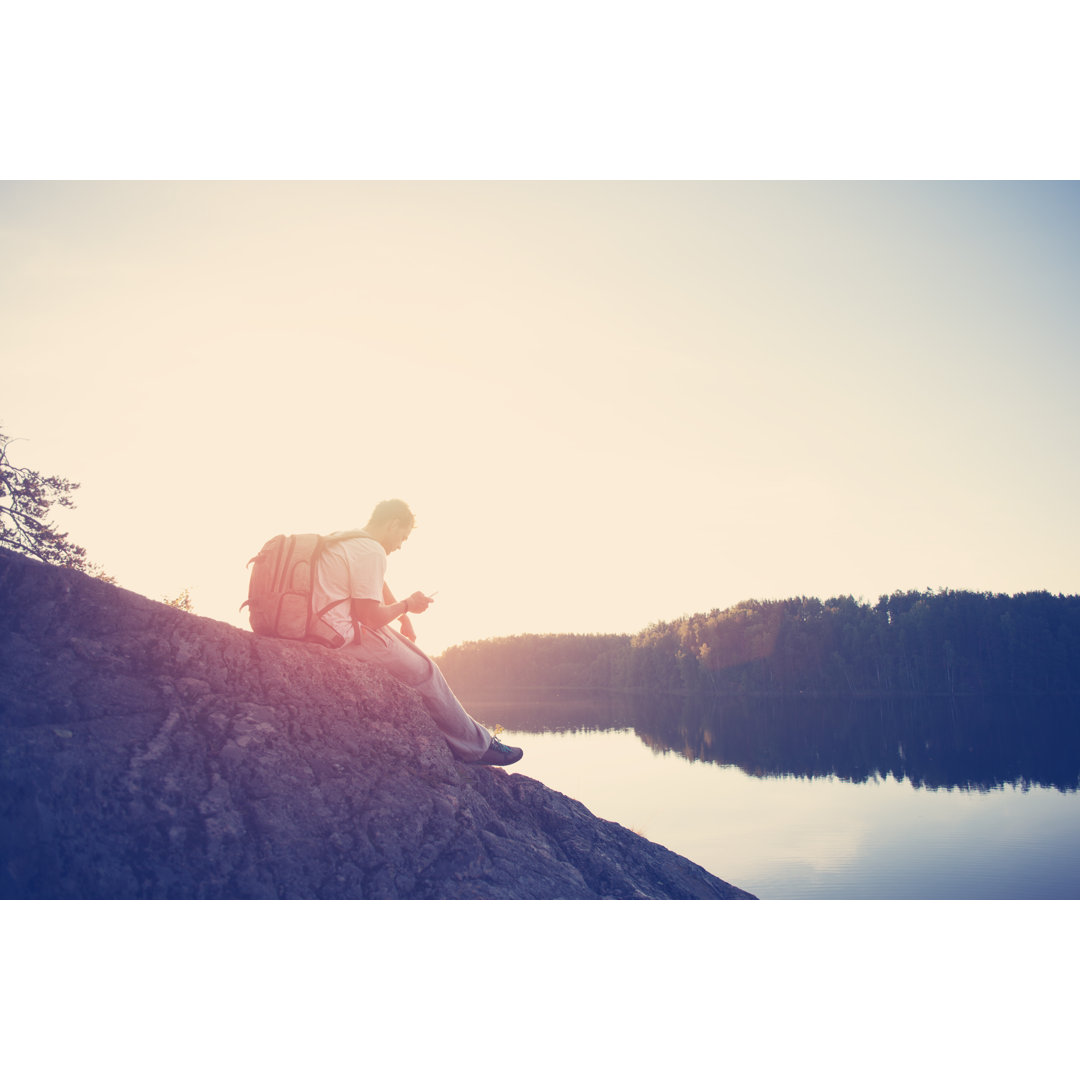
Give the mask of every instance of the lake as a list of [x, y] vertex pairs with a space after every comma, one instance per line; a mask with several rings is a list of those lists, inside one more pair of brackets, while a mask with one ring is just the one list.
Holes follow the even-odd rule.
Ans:
[[703, 701], [565, 692], [465, 700], [471, 714], [491, 728], [501, 723], [505, 741], [524, 747], [525, 759], [511, 768], [583, 802], [595, 815], [625, 825], [762, 899], [1080, 899], [1080, 703], [1071, 698], [943, 699], [869, 701], [738, 699]]

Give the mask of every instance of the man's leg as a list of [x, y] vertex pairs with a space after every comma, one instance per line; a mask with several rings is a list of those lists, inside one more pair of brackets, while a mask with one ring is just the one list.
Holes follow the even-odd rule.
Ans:
[[380, 664], [394, 676], [420, 693], [430, 713], [456, 757], [464, 761], [476, 761], [485, 753], [492, 741], [492, 735], [468, 714], [451, 690], [439, 669], [424, 652], [390, 627], [384, 627], [377, 631], [363, 630], [361, 642], [354, 642], [340, 650], [343, 654]]

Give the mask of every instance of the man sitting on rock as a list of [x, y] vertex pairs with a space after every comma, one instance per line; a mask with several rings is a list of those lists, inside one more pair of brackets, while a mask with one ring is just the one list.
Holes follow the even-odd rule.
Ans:
[[[338, 603], [322, 617], [346, 642], [341, 651], [348, 656], [377, 663], [400, 680], [419, 691], [433, 719], [442, 732], [454, 756], [463, 761], [505, 766], [522, 759], [523, 750], [502, 744], [467, 713], [432, 660], [417, 646], [409, 615], [423, 613], [434, 600], [419, 591], [398, 602], [384, 581], [388, 555], [398, 550], [411, 533], [415, 519], [407, 504], [398, 499], [379, 502], [361, 533], [338, 534], [344, 538], [326, 546], [317, 566], [313, 591], [313, 607], [316, 612], [347, 597], [351, 604]], [[401, 633], [388, 624], [400, 618]]]

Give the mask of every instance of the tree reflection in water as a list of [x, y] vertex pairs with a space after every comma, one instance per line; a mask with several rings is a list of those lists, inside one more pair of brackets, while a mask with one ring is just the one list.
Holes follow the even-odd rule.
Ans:
[[863, 699], [738, 697], [691, 698], [599, 693], [551, 692], [548, 696], [508, 697], [467, 703], [480, 722], [522, 732], [630, 730], [656, 752], [673, 751], [689, 760], [737, 766], [749, 775], [806, 778], [831, 776], [857, 783], [890, 776], [918, 787], [986, 791], [1006, 785], [1051, 787], [1063, 792], [1076, 792], [1080, 783], [1080, 701], [1072, 697], [960, 697]]

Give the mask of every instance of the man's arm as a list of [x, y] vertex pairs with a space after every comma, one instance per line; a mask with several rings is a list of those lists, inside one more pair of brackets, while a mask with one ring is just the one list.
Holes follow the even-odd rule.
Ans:
[[395, 619], [407, 616], [409, 612], [422, 613], [433, 601], [420, 591], [415, 592], [403, 601], [394, 601], [392, 595], [384, 583], [383, 592], [383, 603], [373, 599], [353, 599], [351, 603], [353, 617], [370, 629], [378, 629]]
[[[416, 639], [416, 635], [411, 623], [408, 613], [400, 616], [400, 626], [402, 635], [411, 641], [415, 643]], [[393, 605], [396, 601], [394, 596], [385, 580], [382, 588], [384, 605]]]

